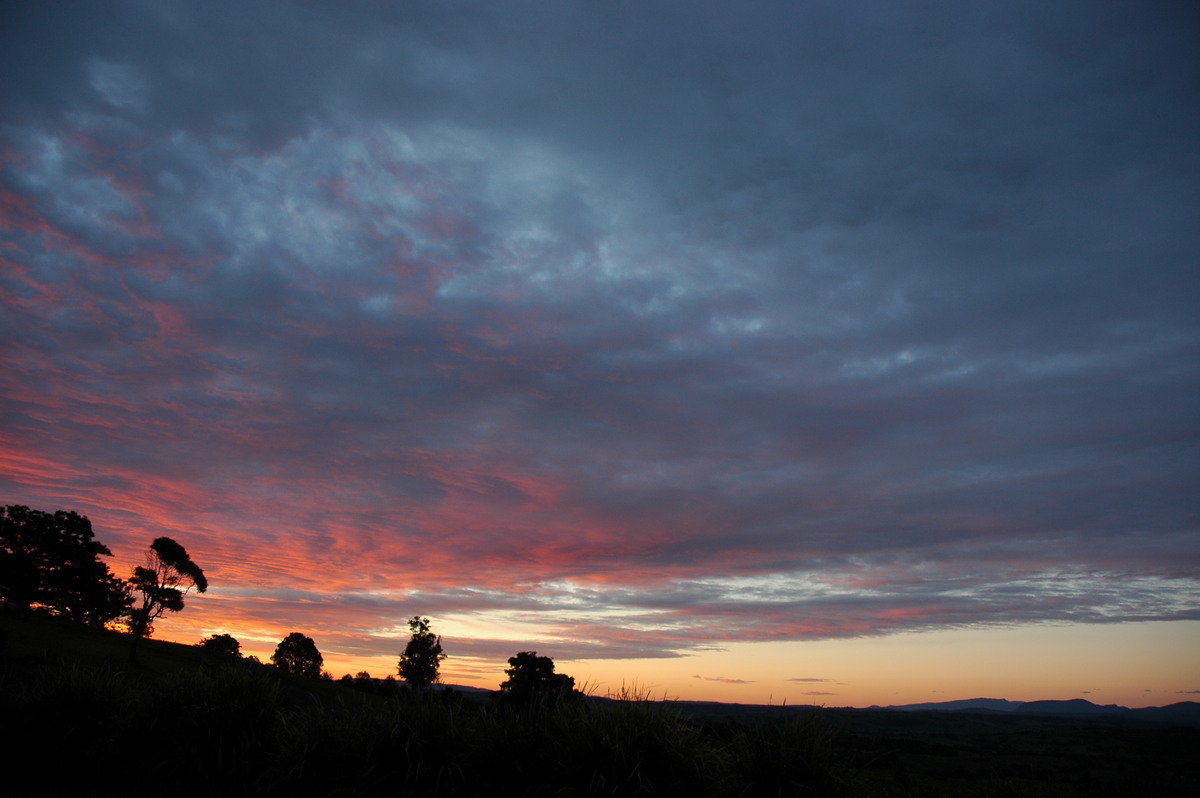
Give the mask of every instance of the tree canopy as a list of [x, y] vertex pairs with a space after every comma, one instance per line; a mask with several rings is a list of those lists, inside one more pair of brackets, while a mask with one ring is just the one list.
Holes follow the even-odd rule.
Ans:
[[222, 633], [220, 634], [215, 634], [203, 639], [196, 645], [207, 650], [240, 657], [240, 644], [238, 640], [228, 633]]
[[510, 666], [505, 672], [508, 678], [500, 687], [501, 697], [520, 703], [554, 703], [577, 695], [574, 678], [565, 674], [555, 673], [555, 666], [551, 657], [537, 655], [536, 651], [521, 652], [507, 660]]
[[125, 614], [132, 602], [127, 583], [113, 575], [100, 557], [111, 556], [111, 550], [95, 539], [89, 519], [74, 512], [58, 511], [53, 514], [18, 505], [0, 507], [0, 596], [5, 602], [25, 610], [43, 610], [53, 615], [90, 626], [100, 626]]
[[184, 547], [169, 537], [159, 537], [154, 540], [146, 554], [146, 565], [135, 567], [130, 583], [135, 591], [141, 595], [141, 605], [134, 608], [130, 614], [130, 625], [133, 638], [130, 654], [131, 661], [135, 658], [137, 643], [140, 638], [151, 634], [153, 621], [166, 612], [177, 612], [183, 609], [185, 595], [194, 587], [201, 593], [207, 590], [208, 582], [201, 568], [193, 562]]
[[431, 631], [429, 619], [415, 616], [408, 623], [411, 636], [398, 661], [398, 673], [412, 688], [421, 689], [438, 681], [440, 664], [447, 656], [443, 651], [440, 637]]
[[288, 672], [304, 676], [321, 677], [323, 658], [312, 639], [304, 634], [297, 632], [292, 632], [279, 643], [271, 658], [272, 662], [276, 667]]

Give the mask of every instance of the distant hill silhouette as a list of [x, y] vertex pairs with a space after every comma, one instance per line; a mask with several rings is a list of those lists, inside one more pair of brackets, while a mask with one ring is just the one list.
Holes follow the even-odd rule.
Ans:
[[1099, 705], [1082, 698], [1063, 700], [1044, 700], [1021, 702], [990, 698], [976, 698], [966, 700], [871, 707], [872, 710], [913, 712], [1004, 713], [1008, 714], [1075, 717], [1117, 717], [1150, 721], [1158, 723], [1177, 723], [1187, 725], [1200, 725], [1200, 702], [1186, 701], [1160, 707], [1150, 707], [1133, 709], [1113, 704]]
[[1020, 713], [1068, 715], [1086, 716], [1120, 714], [1131, 712], [1134, 710], [1114, 704], [1099, 705], [1084, 699], [1070, 699], [1068, 700], [1042, 700], [1023, 703], [1015, 710]]
[[971, 699], [942, 702], [933, 702], [903, 705], [895, 705], [886, 707], [872, 706], [871, 709], [882, 709], [904, 711], [990, 712], [1013, 712], [1022, 706], [1024, 702], [1015, 702], [1004, 699], [984, 698]]

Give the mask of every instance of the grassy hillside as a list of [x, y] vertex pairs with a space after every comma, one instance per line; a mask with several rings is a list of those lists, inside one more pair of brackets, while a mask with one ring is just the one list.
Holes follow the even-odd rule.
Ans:
[[[99, 666], [123, 667], [127, 665], [130, 643], [129, 635], [105, 630], [88, 629], [47, 618], [6, 612], [0, 619], [0, 644], [6, 671], [19, 670], [71, 663]], [[151, 639], [142, 640], [138, 653], [138, 669], [151, 673], [166, 673], [183, 668], [202, 667], [205, 663], [204, 652], [192, 646]]]
[[[4, 795], [267, 796], [688, 796], [692, 798], [770, 795], [857, 796], [1191, 796], [1200, 794], [1200, 729], [1094, 719], [924, 712], [849, 711], [623, 700], [586, 700], [549, 707], [516, 707], [464, 699], [452, 692], [415, 698], [402, 691], [360, 692], [339, 683], [286, 675], [273, 668], [163, 641], [143, 640], [136, 667], [127, 664], [129, 638], [36, 619], [0, 615], [0, 749], [5, 752]], [[63, 767], [46, 768], [40, 764], [49, 750]]]
[[277, 684], [286, 691], [315, 700], [342, 700], [347, 697], [344, 691], [325, 681], [295, 677], [268, 666], [202, 649], [196, 646], [148, 638], [140, 641], [135, 664], [129, 664], [130, 636], [119, 632], [84, 628], [49, 618], [6, 613], [0, 616], [0, 678], [20, 689], [64, 673], [104, 675], [125, 683], [152, 685], [194, 674], [203, 674], [226, 669], [241, 670]]
[[[126, 665], [128, 639], [32, 619], [5, 618], [0, 712], [7, 721], [0, 731], [0, 744], [11, 764], [5, 775], [9, 794], [115, 794], [153, 796], [254, 796], [665, 795], [850, 795], [854, 773], [833, 746], [833, 737], [812, 721], [748, 728], [728, 725], [716, 732], [682, 719], [669, 705], [639, 700], [566, 702], [555, 706], [526, 707], [464, 700], [451, 693], [414, 697], [401, 690], [389, 696], [367, 695], [330, 681], [282, 677], [275, 669], [159, 641], [144, 641], [136, 668]], [[49, 770], [38, 765], [49, 749], [65, 764]]]

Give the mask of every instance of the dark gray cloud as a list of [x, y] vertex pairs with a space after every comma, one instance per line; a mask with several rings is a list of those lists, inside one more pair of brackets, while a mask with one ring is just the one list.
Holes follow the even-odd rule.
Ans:
[[[429, 581], [428, 612], [512, 611], [562, 619], [558, 642], [583, 656], [670, 656], [712, 642], [711, 618], [740, 618], [739, 634], [764, 639], [841, 636], [980, 623], [1197, 618], [1198, 533], [1198, 269], [1200, 67], [1191, 52], [1200, 23], [1188, 4], [921, 5], [895, 10], [868, 4], [376, 4], [9, 3], [0, 48], [0, 188], [4, 459], [0, 485], [13, 501], [86, 510], [122, 544], [166, 523], [190, 530], [233, 586], [262, 583], [260, 546], [291, 550], [278, 577], [331, 603], [387, 587], [376, 612], [403, 614], [412, 582]], [[285, 607], [253, 593], [274, 618]]]

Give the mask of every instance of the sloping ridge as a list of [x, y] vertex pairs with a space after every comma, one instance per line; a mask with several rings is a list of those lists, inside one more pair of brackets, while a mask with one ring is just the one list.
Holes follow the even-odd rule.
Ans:
[[1064, 700], [1044, 700], [1024, 702], [1015, 711], [1024, 714], [1083, 715], [1109, 715], [1130, 713], [1134, 710], [1113, 704], [1105, 705], [1099, 705], [1084, 699], [1078, 699]]
[[1014, 712], [1022, 706], [1022, 702], [1015, 702], [1004, 699], [986, 698], [971, 699], [901, 705], [896, 705], [885, 707], [871, 707], [875, 709], [884, 709], [906, 711], [935, 711], [958, 712]]
[[1002, 713], [1009, 714], [1072, 717], [1116, 717], [1133, 718], [1161, 723], [1177, 723], [1187, 725], [1200, 725], [1200, 703], [1187, 701], [1159, 707], [1149, 707], [1133, 709], [1113, 704], [1099, 705], [1082, 698], [1063, 700], [1043, 700], [1024, 702], [1017, 702], [1004, 699], [977, 698], [963, 700], [878, 707], [871, 708], [910, 712]]

